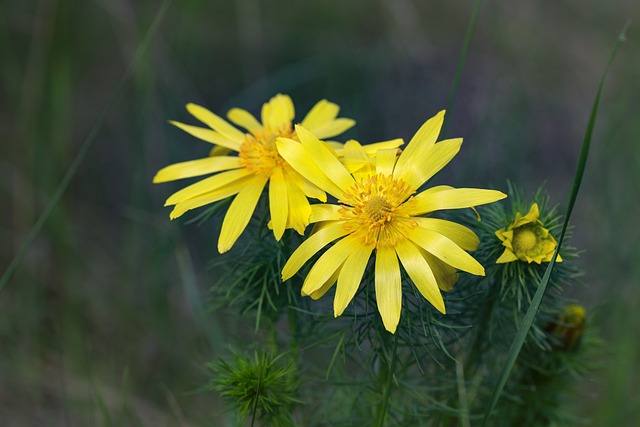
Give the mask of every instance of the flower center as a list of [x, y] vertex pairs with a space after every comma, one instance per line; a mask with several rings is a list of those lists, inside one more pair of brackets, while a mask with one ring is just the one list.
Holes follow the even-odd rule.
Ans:
[[260, 175], [271, 176], [273, 169], [287, 163], [284, 160], [278, 153], [275, 141], [277, 137], [285, 137], [297, 140], [297, 136], [290, 123], [275, 130], [266, 129], [261, 131], [257, 131], [252, 134], [245, 134], [245, 138], [240, 147], [239, 152], [240, 164], [250, 172], [256, 175]]
[[516, 254], [521, 253], [526, 253], [530, 251], [535, 248], [538, 242], [537, 236], [532, 228], [528, 227], [522, 227], [514, 230], [513, 244]]
[[409, 219], [408, 214], [399, 214], [398, 210], [403, 204], [412, 202], [413, 199], [405, 200], [415, 192], [404, 181], [388, 175], [377, 174], [361, 180], [352, 186], [339, 202], [343, 205], [340, 210], [341, 220], [345, 220], [345, 228], [351, 233], [359, 235], [364, 245], [376, 244], [376, 246], [387, 243], [395, 244], [395, 238], [396, 234], [393, 229], [400, 230], [404, 228], [416, 226], [413, 221], [398, 221], [398, 219]]
[[392, 217], [392, 211], [391, 206], [387, 200], [383, 197], [377, 195], [372, 197], [364, 203], [364, 211], [369, 218], [375, 222], [383, 221], [390, 221]]

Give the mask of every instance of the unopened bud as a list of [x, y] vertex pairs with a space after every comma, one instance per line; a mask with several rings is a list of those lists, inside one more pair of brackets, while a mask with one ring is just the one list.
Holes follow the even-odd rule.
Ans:
[[546, 329], [558, 342], [557, 347], [566, 350], [573, 350], [579, 345], [586, 323], [586, 311], [584, 307], [576, 304], [571, 304], [566, 306], [558, 318], [548, 324]]

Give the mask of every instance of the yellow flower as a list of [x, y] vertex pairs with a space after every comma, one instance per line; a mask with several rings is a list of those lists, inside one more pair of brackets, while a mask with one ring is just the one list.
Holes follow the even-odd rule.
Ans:
[[[282, 136], [297, 140], [297, 136], [291, 125], [294, 115], [294, 106], [289, 96], [279, 94], [263, 105], [261, 113], [262, 124], [247, 110], [233, 108], [226, 114], [230, 121], [246, 129], [246, 134], [205, 108], [194, 104], [187, 104], [187, 110], [209, 128], [198, 127], [173, 121], [171, 123], [195, 137], [215, 145], [209, 157], [170, 165], [160, 170], [154, 178], [153, 183], [164, 182], [210, 174], [214, 174], [171, 195], [164, 205], [176, 205], [169, 217], [175, 219], [190, 210], [236, 195], [224, 218], [217, 249], [222, 253], [230, 249], [244, 230], [251, 218], [265, 186], [269, 183], [269, 204], [275, 238], [279, 240], [288, 224], [302, 234], [308, 222], [311, 209], [307, 198], [311, 197], [326, 202], [326, 194], [290, 167], [278, 153], [275, 143], [276, 138]], [[301, 123], [320, 138], [329, 138], [344, 132], [355, 124], [353, 120], [345, 118], [336, 118], [340, 107], [323, 99], [313, 107]], [[234, 150], [238, 155], [225, 155]]]
[[440, 290], [450, 290], [457, 279], [456, 269], [484, 276], [484, 268], [465, 251], [475, 250], [479, 243], [478, 237], [468, 228], [450, 221], [422, 216], [443, 209], [457, 209], [491, 203], [507, 196], [499, 191], [438, 186], [414, 195], [419, 187], [446, 165], [459, 151], [463, 139], [451, 139], [436, 143], [444, 118], [444, 110], [423, 125], [400, 155], [397, 148], [378, 150], [376, 158], [370, 159], [362, 146], [355, 141], [348, 141], [344, 147], [344, 165], [312, 133], [300, 126], [296, 127], [300, 143], [286, 138], [277, 138], [278, 152], [295, 170], [338, 200], [338, 204], [318, 204], [312, 206], [311, 223], [318, 223], [314, 232], [292, 255], [282, 270], [283, 281], [289, 279], [316, 253], [333, 241], [338, 241], [319, 257], [304, 281], [301, 294], [318, 299], [337, 283], [333, 315], [341, 315], [357, 291], [371, 256], [375, 252], [375, 288], [378, 308], [386, 329], [395, 333], [400, 316], [402, 301], [400, 263], [422, 295], [444, 314], [445, 308]]
[[562, 348], [566, 350], [572, 350], [576, 348], [580, 342], [586, 325], [586, 311], [584, 307], [576, 304], [568, 304], [564, 309], [557, 319], [550, 322], [546, 329], [548, 331], [561, 342]]
[[[506, 263], [519, 260], [529, 262], [527, 263], [535, 262], [539, 264], [542, 262], [550, 262], [557, 244], [555, 239], [539, 220], [539, 209], [537, 203], [533, 203], [528, 213], [523, 216], [518, 212], [514, 221], [507, 227], [498, 230], [495, 234], [501, 240], [505, 250], [496, 262], [499, 263]], [[563, 262], [559, 254], [555, 262]]]

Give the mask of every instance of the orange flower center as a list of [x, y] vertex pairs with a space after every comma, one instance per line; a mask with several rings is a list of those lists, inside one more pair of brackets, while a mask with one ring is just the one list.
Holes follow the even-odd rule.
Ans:
[[339, 202], [343, 205], [340, 210], [341, 220], [345, 220], [345, 227], [349, 232], [360, 236], [364, 245], [387, 243], [395, 244], [396, 231], [400, 231], [404, 228], [416, 226], [414, 221], [396, 221], [400, 219], [409, 219], [409, 215], [398, 213], [399, 208], [405, 204], [410, 203], [413, 199], [406, 200], [415, 192], [405, 181], [386, 175], [378, 174], [366, 178], [354, 184]]
[[245, 138], [240, 147], [239, 152], [240, 164], [250, 172], [256, 175], [270, 176], [275, 168], [283, 166], [287, 163], [278, 153], [275, 141], [279, 137], [284, 137], [298, 140], [295, 130], [293, 130], [290, 123], [275, 130], [268, 129], [257, 131], [252, 134], [245, 134]]

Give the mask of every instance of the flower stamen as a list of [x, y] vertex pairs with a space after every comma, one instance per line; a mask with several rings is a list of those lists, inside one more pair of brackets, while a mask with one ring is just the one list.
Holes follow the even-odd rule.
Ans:
[[275, 141], [279, 137], [284, 137], [298, 140], [295, 132], [292, 128], [290, 123], [275, 130], [267, 129], [256, 131], [252, 134], [247, 133], [244, 140], [241, 145], [239, 150], [240, 164], [250, 172], [256, 175], [270, 176], [275, 168], [284, 166], [286, 162], [278, 153]]
[[415, 191], [408, 186], [403, 180], [387, 175], [378, 174], [361, 180], [352, 186], [339, 202], [343, 205], [340, 210], [342, 220], [346, 220], [345, 227], [349, 232], [360, 236], [362, 242], [366, 245], [394, 244], [396, 234], [393, 229], [411, 227], [410, 222], [397, 220], [408, 218], [409, 216], [397, 213], [399, 209]]

